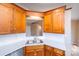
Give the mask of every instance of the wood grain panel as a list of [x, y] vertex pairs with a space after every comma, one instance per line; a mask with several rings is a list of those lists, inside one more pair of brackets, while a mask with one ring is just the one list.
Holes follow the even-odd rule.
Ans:
[[4, 5], [0, 4], [0, 34], [6, 34], [10, 33], [11, 29], [11, 23], [10, 23], [12, 20], [12, 8], [10, 8]]
[[65, 8], [64, 7], [60, 7], [62, 8], [59, 8], [55, 10], [53, 10], [53, 15], [52, 13], [53, 17], [52, 16], [53, 21], [52, 23], [53, 25], [53, 31], [52, 29], [53, 33], [64, 33], [64, 12]]
[[53, 51], [53, 47], [51, 47], [47, 45], [45, 45], [45, 56], [53, 56], [54, 55]]
[[60, 7], [50, 11], [44, 13], [44, 32], [53, 33], [58, 33], [63, 34], [64, 32], [64, 18], [65, 14], [64, 16], [65, 8], [65, 6], [61, 7]]
[[28, 46], [24, 47], [24, 55], [27, 56], [44, 56], [44, 46], [42, 45], [37, 45], [33, 46]]
[[26, 24], [26, 20], [25, 17], [26, 19], [25, 14], [23, 11], [24, 10], [22, 10], [17, 7], [15, 8], [14, 9], [14, 22], [13, 20], [14, 24], [14, 33], [18, 33], [25, 32], [26, 26], [25, 28]]
[[44, 17], [44, 32], [52, 33], [52, 13], [47, 13], [49, 14], [45, 14]]
[[1, 3], [0, 6], [0, 34], [8, 34], [17, 33], [21, 33], [25, 32], [26, 28], [26, 18], [25, 20], [26, 16], [26, 12], [22, 9], [18, 7], [13, 4], [7, 3]]
[[55, 56], [65, 56], [65, 51], [61, 50], [57, 48], [55, 48], [53, 49], [54, 55]]

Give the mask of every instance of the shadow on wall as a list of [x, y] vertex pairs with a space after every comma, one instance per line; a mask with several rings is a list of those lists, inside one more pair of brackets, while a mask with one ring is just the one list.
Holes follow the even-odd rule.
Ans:
[[78, 46], [79, 46], [79, 19], [73, 20], [75, 19], [71, 20], [71, 26], [72, 38], [72, 43]]

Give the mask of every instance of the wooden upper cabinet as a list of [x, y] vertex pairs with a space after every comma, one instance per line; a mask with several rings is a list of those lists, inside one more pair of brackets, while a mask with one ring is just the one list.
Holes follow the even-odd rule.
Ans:
[[64, 7], [60, 7], [56, 9], [49, 11], [44, 13], [44, 32], [53, 33], [58, 33], [63, 34], [64, 32], [64, 17], [65, 5]]
[[25, 32], [26, 28], [26, 18], [25, 20], [26, 16], [26, 11], [22, 9], [17, 6], [13, 5], [15, 4], [11, 4], [7, 3], [9, 4], [5, 3], [1, 3], [3, 4], [0, 4], [0, 34], [4, 34], [17, 33], [21, 33]]
[[11, 23], [10, 23], [12, 20], [12, 8], [9, 7], [5, 5], [1, 4], [0, 5], [0, 34], [5, 34], [10, 33], [11, 29]]
[[26, 17], [25, 12], [19, 8], [17, 7], [15, 8], [14, 9], [14, 22], [13, 20], [14, 24], [14, 33], [18, 33], [25, 32], [26, 26], [25, 28], [26, 24], [26, 18], [25, 20]]
[[52, 23], [53, 27], [53, 29], [52, 27], [53, 31], [52, 29], [53, 33], [64, 33], [64, 12], [65, 8], [63, 7], [59, 7], [61, 8], [58, 8], [54, 10], [53, 11], [52, 15], [54, 16], [52, 16], [53, 22]]
[[50, 13], [51, 12], [46, 12], [48, 13], [44, 14], [44, 32], [52, 33], [52, 12]]

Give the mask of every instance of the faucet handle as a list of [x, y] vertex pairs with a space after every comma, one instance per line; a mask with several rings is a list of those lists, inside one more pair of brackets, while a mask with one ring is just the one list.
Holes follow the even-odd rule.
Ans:
[[40, 39], [40, 43], [43, 43], [42, 39], [41, 41]]
[[28, 44], [29, 44], [29, 40], [25, 43]]

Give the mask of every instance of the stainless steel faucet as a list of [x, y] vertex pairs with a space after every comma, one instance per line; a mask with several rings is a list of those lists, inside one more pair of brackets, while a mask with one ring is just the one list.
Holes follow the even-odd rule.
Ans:
[[38, 43], [42, 43], [44, 42], [40, 39], [36, 37], [35, 36], [33, 40], [29, 40], [25, 43], [28, 44], [34, 44]]

